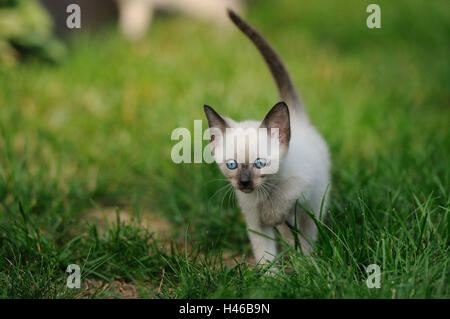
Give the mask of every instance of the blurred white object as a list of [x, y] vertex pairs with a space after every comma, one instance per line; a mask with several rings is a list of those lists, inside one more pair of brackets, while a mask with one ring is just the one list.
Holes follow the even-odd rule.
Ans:
[[210, 21], [219, 24], [229, 24], [226, 11], [227, 7], [237, 12], [242, 12], [244, 7], [243, 0], [117, 0], [119, 11], [119, 20], [122, 33], [130, 40], [136, 40], [144, 36], [151, 22], [155, 10], [161, 9], [169, 11], [176, 11], [201, 19]]

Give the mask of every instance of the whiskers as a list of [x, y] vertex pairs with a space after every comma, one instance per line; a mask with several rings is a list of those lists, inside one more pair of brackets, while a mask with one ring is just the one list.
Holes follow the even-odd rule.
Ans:
[[224, 209], [224, 203], [226, 198], [227, 200], [229, 205], [233, 207], [234, 207], [235, 199], [235, 190], [233, 186], [230, 184], [228, 179], [217, 179], [207, 182], [205, 185], [218, 181], [223, 182], [227, 182], [227, 184], [221, 187], [217, 190], [214, 193], [208, 200], [207, 204], [207, 208], [209, 211], [211, 201], [218, 195], [222, 193], [223, 193], [220, 208]]
[[230, 186], [227, 190], [225, 194], [222, 199], [221, 208], [223, 208], [224, 199], [228, 197], [228, 205], [234, 207], [235, 199], [235, 189], [231, 184], [227, 184]]
[[275, 189], [277, 187], [276, 184], [272, 183], [268, 181], [264, 181], [256, 188], [257, 200], [258, 202], [263, 201], [269, 201], [273, 211], [274, 208], [271, 194]]

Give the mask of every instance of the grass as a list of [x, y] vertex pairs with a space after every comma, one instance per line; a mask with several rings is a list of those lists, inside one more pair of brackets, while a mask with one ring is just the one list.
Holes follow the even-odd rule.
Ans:
[[[205, 103], [236, 119], [261, 118], [277, 100], [276, 90], [265, 65], [251, 44], [236, 29], [223, 30], [182, 17], [157, 18], [146, 39], [131, 46], [113, 29], [72, 38], [69, 55], [62, 64], [53, 66], [30, 61], [14, 69], [0, 69], [0, 296], [4, 298], [81, 298], [87, 289], [66, 289], [67, 265], [75, 263], [81, 266], [83, 284], [89, 280], [135, 284], [140, 298], [242, 298], [246, 297], [281, 298], [449, 298], [449, 187], [450, 183], [449, 84], [449, 14], [445, 1], [378, 1], [382, 11], [382, 29], [370, 30], [365, 26], [367, 1], [309, 3], [286, 1], [259, 1], [250, 7], [247, 18], [265, 34], [283, 56], [303, 96], [310, 117], [331, 146], [333, 186], [326, 224], [321, 226], [314, 258], [304, 258], [300, 252], [285, 248], [282, 271], [277, 276], [267, 276], [248, 262], [251, 255], [245, 224], [232, 200], [216, 190], [225, 184], [215, 164], [174, 164], [170, 159], [172, 129], [179, 127], [193, 128], [194, 119], [204, 119], [201, 106]], [[101, 225], [82, 218], [87, 210], [116, 207], [133, 215], [132, 221]], [[170, 224], [172, 230], [164, 241], [139, 222], [147, 214], [153, 214]], [[378, 263], [382, 269], [381, 289], [367, 289], [365, 266]], [[93, 297], [120, 296], [111, 290], [94, 289]], [[230, 256], [245, 256], [230, 263]]]

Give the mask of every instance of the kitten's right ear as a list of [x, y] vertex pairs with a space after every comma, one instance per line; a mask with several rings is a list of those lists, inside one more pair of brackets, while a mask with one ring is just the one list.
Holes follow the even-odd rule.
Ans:
[[211, 107], [207, 105], [204, 105], [204, 111], [208, 121], [209, 126], [211, 130], [211, 140], [212, 142], [215, 138], [214, 130], [213, 129], [219, 130], [223, 133], [225, 132], [226, 128], [228, 128], [229, 127], [225, 120]]
[[290, 131], [290, 118], [289, 111], [288, 107], [285, 102], [279, 102], [272, 108], [266, 116], [262, 123], [260, 127], [267, 128], [267, 129], [278, 128], [279, 130], [279, 140], [281, 144], [287, 145], [289, 144], [291, 132]]

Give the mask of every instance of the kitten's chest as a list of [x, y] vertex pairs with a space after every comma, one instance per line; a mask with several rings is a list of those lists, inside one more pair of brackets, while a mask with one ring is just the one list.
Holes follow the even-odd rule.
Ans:
[[257, 210], [263, 202], [267, 202], [273, 200], [272, 197], [276, 194], [272, 192], [274, 191], [273, 189], [271, 193], [267, 190], [255, 190], [255, 191], [249, 194], [243, 193], [238, 191], [237, 196], [238, 201], [240, 208], [247, 211], [252, 210]]
[[246, 211], [258, 209], [257, 208], [262, 199], [256, 192], [256, 191], [249, 194], [243, 193], [239, 191], [235, 191], [237, 192], [237, 197], [238, 203], [242, 210]]

